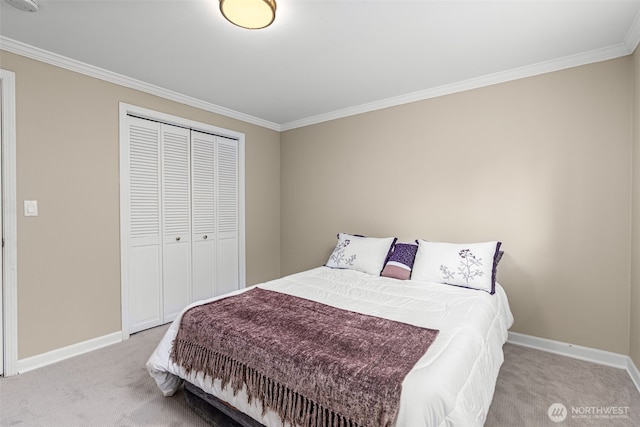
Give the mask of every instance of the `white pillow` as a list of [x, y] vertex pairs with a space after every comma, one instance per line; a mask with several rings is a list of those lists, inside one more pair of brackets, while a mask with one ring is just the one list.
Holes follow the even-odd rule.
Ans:
[[461, 244], [434, 242], [429, 242], [422, 240], [418, 240], [418, 247], [412, 271], [411, 279], [441, 283], [475, 289], [483, 290], [491, 294], [495, 293], [495, 275], [501, 242], [496, 241], [490, 242]]
[[392, 247], [397, 239], [393, 237], [385, 238], [380, 238], [356, 236], [343, 233], [339, 233], [336, 247], [325, 265], [332, 268], [349, 269], [355, 270], [375, 275], [380, 275]]

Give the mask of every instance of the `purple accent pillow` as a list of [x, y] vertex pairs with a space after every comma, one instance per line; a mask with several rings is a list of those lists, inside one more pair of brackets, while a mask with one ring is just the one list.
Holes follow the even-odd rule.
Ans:
[[407, 280], [411, 277], [411, 272], [418, 246], [414, 244], [400, 243], [396, 244], [393, 252], [389, 258], [380, 276], [395, 278], [401, 280]]

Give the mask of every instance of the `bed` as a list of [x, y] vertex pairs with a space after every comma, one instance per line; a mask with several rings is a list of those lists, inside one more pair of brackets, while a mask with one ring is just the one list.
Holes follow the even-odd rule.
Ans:
[[[496, 259], [492, 259], [491, 288], [486, 291], [425, 280], [425, 269], [410, 280], [401, 280], [355, 269], [323, 266], [237, 291], [226, 295], [192, 304], [173, 322], [147, 362], [147, 369], [165, 396], [171, 396], [187, 382], [191, 394], [201, 392], [201, 396], [212, 396], [239, 412], [266, 426], [280, 426], [292, 424], [271, 408], [264, 409], [260, 399], [250, 398], [245, 386], [235, 388], [228, 381], [224, 386], [221, 380], [196, 369], [187, 369], [171, 357], [175, 340], [178, 335], [182, 317], [194, 307], [210, 306], [214, 311], [217, 303], [255, 290], [316, 303], [339, 310], [438, 332], [425, 352], [421, 353], [402, 381], [397, 411], [388, 425], [399, 427], [456, 426], [483, 426], [492, 399], [499, 370], [503, 360], [502, 348], [513, 319], [504, 289], [495, 281]], [[371, 266], [379, 271], [391, 261], [390, 252], [384, 254], [381, 264]], [[458, 257], [470, 255], [456, 247], [455, 251]], [[422, 262], [419, 253], [414, 261]], [[340, 256], [342, 260], [353, 258]]]

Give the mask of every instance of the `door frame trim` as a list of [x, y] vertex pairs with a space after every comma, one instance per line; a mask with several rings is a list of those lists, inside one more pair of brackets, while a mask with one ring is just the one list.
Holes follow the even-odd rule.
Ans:
[[16, 106], [15, 73], [0, 68], [0, 79], [2, 83], [1, 109], [2, 115], [2, 196], [3, 235], [4, 241], [2, 277], [2, 295], [1, 299], [3, 320], [2, 347], [3, 376], [9, 376], [18, 374], [18, 304], [17, 291], [17, 224], [16, 179]]

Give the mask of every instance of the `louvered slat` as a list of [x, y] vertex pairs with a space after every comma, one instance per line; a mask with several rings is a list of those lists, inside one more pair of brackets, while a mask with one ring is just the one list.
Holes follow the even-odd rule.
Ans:
[[164, 235], [187, 235], [189, 231], [190, 206], [189, 201], [190, 184], [189, 173], [189, 130], [163, 125], [163, 191]]
[[218, 149], [218, 199], [217, 203], [218, 219], [218, 232], [237, 232], [237, 206], [238, 193], [237, 166], [237, 157], [238, 153], [237, 146], [237, 141], [219, 138]]
[[192, 161], [192, 222], [193, 233], [201, 235], [215, 232], [215, 199], [214, 195], [215, 187], [215, 136], [196, 132], [192, 132], [192, 148], [193, 152]]
[[159, 170], [158, 166], [159, 132], [156, 124], [150, 124], [146, 126], [142, 124], [131, 124], [129, 128], [129, 145], [130, 193], [129, 197], [130, 211], [130, 237], [135, 238], [159, 236], [160, 232], [159, 197]]

